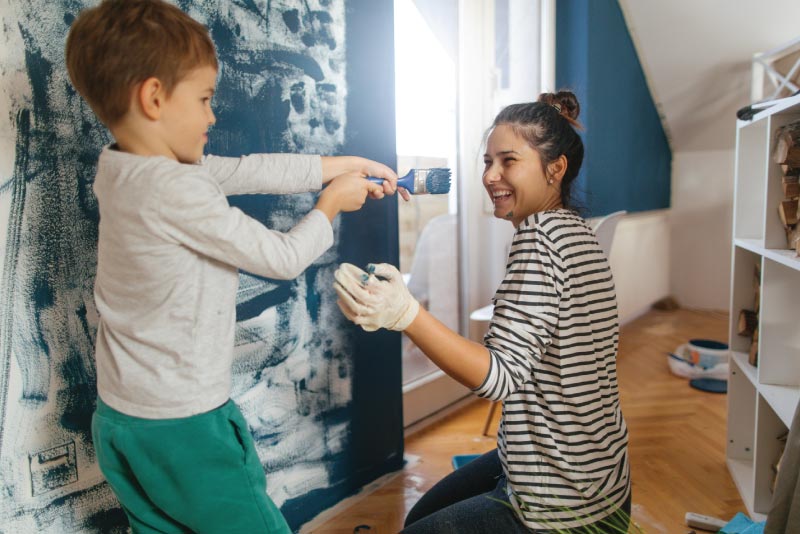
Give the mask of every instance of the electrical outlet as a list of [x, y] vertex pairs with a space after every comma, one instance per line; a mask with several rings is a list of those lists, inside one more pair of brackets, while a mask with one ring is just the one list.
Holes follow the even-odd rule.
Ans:
[[32, 495], [36, 496], [52, 490], [78, 481], [78, 476], [75, 444], [73, 440], [65, 444], [40, 451], [29, 455]]

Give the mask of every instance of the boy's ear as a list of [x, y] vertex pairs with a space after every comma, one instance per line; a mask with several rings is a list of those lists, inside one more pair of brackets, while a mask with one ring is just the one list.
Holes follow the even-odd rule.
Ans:
[[140, 84], [136, 92], [136, 96], [140, 108], [145, 116], [151, 120], [158, 120], [162, 111], [166, 95], [163, 85], [158, 78], [150, 77]]

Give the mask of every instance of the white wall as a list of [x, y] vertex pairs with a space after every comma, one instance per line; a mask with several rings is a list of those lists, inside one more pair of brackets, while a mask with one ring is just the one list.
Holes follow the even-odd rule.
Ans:
[[654, 302], [670, 294], [670, 230], [668, 209], [628, 214], [618, 223], [610, 256], [610, 262], [616, 286], [620, 324], [624, 324], [648, 311]]
[[734, 150], [711, 150], [673, 153], [671, 209], [629, 214], [618, 225], [610, 259], [617, 289], [620, 323], [624, 324], [648, 311], [654, 302], [665, 296], [673, 296], [682, 307], [711, 310], [726, 310], [729, 304]]
[[672, 208], [670, 212], [671, 241], [670, 272], [670, 283], [671, 293], [683, 307], [716, 310], [725, 310], [729, 307], [734, 160], [734, 150], [715, 150], [711, 151], [679, 152], [673, 154], [672, 189]]

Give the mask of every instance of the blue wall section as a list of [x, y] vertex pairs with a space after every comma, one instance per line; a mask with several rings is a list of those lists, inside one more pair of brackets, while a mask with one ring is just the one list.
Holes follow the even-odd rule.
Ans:
[[[0, 218], [6, 235], [0, 283], [0, 523], [0, 534], [36, 532], [47, 534], [127, 533], [127, 520], [97, 468], [89, 427], [96, 397], [93, 348], [98, 318], [92, 291], [96, 268], [98, 211], [92, 187], [98, 153], [112, 139], [69, 84], [64, 65], [64, 40], [76, 13], [97, 0], [30, 0], [9, 2], [0, 31], [0, 42], [11, 42], [2, 67], [27, 83], [0, 81], [13, 118], [12, 132], [0, 138], [0, 159], [13, 155], [12, 177], [0, 179]], [[361, 211], [340, 216], [334, 224], [336, 245], [293, 281], [267, 280], [242, 272], [237, 300], [237, 322], [232, 394], [246, 417], [268, 479], [268, 489], [294, 529], [380, 476], [403, 466], [403, 447], [400, 334], [385, 331], [368, 334], [346, 320], [337, 308], [332, 275], [339, 263], [398, 262], [397, 198], [370, 200]], [[285, 152], [362, 155], [395, 167], [393, 0], [293, 0], [282, 2], [173, 0], [209, 28], [218, 48], [221, 66], [213, 105], [218, 121], [209, 136], [208, 153], [233, 156], [255, 152]], [[296, 195], [254, 195], [232, 198], [230, 202], [276, 230], [288, 230], [314, 206], [315, 193]]]
[[[396, 168], [396, 152], [393, 0], [349, 0], [347, 4], [348, 124], [343, 152], [368, 157]], [[350, 475], [354, 489], [389, 471], [402, 468], [403, 460], [401, 333], [385, 330], [369, 333], [350, 325], [355, 336], [352, 430], [351, 452], [353, 459]], [[338, 251], [340, 260], [364, 267], [368, 262], [399, 264], [398, 198], [394, 196], [378, 201], [370, 201], [357, 213], [342, 215], [341, 239]]]
[[590, 215], [597, 216], [624, 209], [632, 212], [666, 208], [670, 206], [671, 150], [622, 13], [616, 0], [560, 0], [557, 5], [556, 40], [556, 87], [574, 90], [582, 107], [580, 120], [586, 128], [583, 134], [586, 151], [583, 167], [579, 176], [577, 198]]

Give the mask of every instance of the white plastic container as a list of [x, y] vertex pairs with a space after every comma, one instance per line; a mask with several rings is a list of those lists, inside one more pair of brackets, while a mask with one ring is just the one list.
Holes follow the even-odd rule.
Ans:
[[727, 380], [729, 368], [729, 351], [727, 345], [718, 341], [698, 339], [693, 339], [688, 343], [680, 345], [674, 352], [668, 354], [667, 359], [670, 370], [675, 375], [690, 379], [701, 378], [710, 378], [722, 380]]

